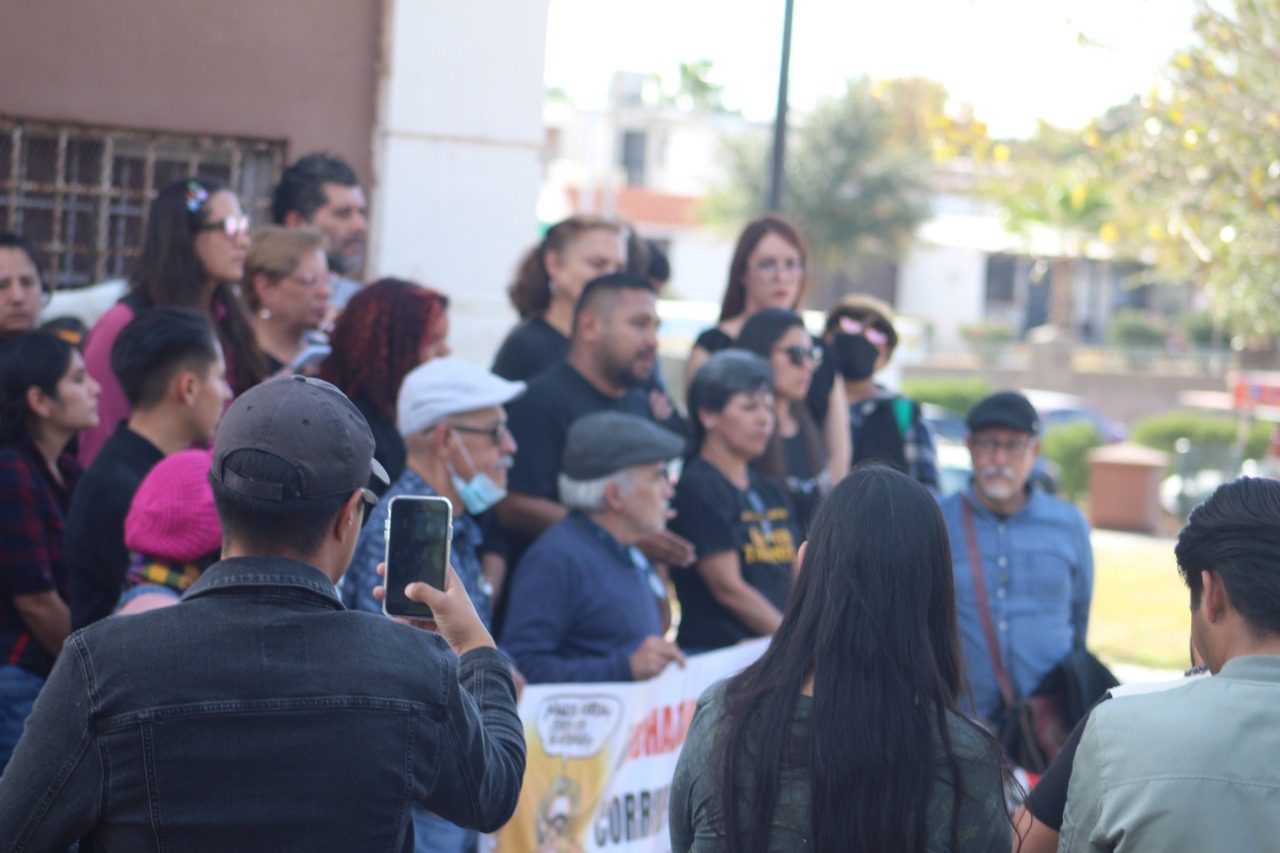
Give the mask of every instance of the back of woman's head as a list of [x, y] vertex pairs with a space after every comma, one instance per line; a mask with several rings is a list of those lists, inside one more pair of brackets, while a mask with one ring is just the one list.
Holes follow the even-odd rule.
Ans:
[[[766, 214], [748, 223], [740, 234], [733, 253], [719, 319], [723, 321], [739, 316], [746, 308], [745, 278], [750, 257], [759, 243], [769, 234], [775, 234], [794, 246], [807, 270], [808, 252], [805, 242], [795, 227], [785, 219], [773, 214]], [[797, 296], [797, 304], [803, 296], [805, 280], [802, 278], [800, 291]]]
[[29, 432], [33, 418], [37, 417], [30, 407], [28, 400], [28, 389], [37, 388], [48, 397], [57, 397], [59, 383], [71, 364], [75, 347], [55, 335], [33, 330], [18, 336], [0, 346], [0, 446], [13, 444]]
[[332, 383], [352, 398], [364, 398], [383, 418], [394, 419], [396, 396], [404, 376], [421, 362], [424, 343], [445, 332], [448, 298], [436, 291], [405, 280], [385, 278], [364, 286], [349, 302], [337, 321], [330, 339], [332, 353], [321, 366], [320, 377]]
[[687, 401], [691, 434], [690, 453], [696, 455], [706, 437], [706, 430], [698, 416], [700, 411], [720, 413], [736, 393], [752, 394], [761, 391], [771, 391], [773, 386], [773, 374], [767, 361], [759, 355], [735, 348], [714, 352], [700, 367], [691, 380], [687, 393]]
[[[762, 659], [729, 682], [722, 780], [739, 779], [738, 797], [754, 806], [746, 813], [727, 799], [724, 804], [729, 825], [739, 827], [733, 850], [763, 850], [777, 793], [760, 786], [743, 798], [739, 762], [744, 744], [753, 744], [753, 772], [760, 778], [781, 774], [786, 747], [761, 738], [761, 733], [786, 730], [806, 679], [813, 676], [810, 769], [814, 850], [924, 850], [930, 797], [938, 774], [938, 752], [944, 754], [956, 805], [966, 795], [948, 733], [947, 713], [954, 713], [961, 678], [949, 547], [945, 524], [934, 498], [914, 479], [884, 466], [857, 468], [824, 499], [813, 516], [799, 577], [780, 628]], [[951, 817], [953, 845], [958, 829], [958, 806]]]
[[200, 291], [206, 281], [206, 272], [195, 250], [195, 239], [203, 225], [208, 223], [209, 200], [217, 193], [227, 188], [214, 179], [193, 177], [173, 181], [162, 188], [150, 205], [142, 248], [133, 277], [133, 289], [147, 298], [152, 305], [168, 305], [206, 307], [197, 304]]
[[623, 226], [614, 220], [594, 215], [575, 215], [559, 222], [549, 229], [541, 241], [526, 252], [518, 264], [515, 279], [508, 289], [510, 301], [522, 319], [541, 316], [550, 305], [552, 292], [550, 277], [546, 269], [546, 256], [550, 253], [562, 253], [584, 233], [595, 230], [604, 230], [617, 234], [623, 234]]

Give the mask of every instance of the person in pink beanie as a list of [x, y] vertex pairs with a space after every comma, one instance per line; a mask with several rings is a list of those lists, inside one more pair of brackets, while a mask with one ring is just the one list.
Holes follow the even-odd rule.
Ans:
[[203, 569], [218, 559], [222, 540], [222, 533], [208, 479], [212, 454], [206, 449], [190, 449], [166, 457], [147, 474], [134, 497], [125, 521], [125, 543], [132, 555], [126, 588], [117, 609], [117, 614], [126, 615], [176, 604], [185, 590], [198, 578]]

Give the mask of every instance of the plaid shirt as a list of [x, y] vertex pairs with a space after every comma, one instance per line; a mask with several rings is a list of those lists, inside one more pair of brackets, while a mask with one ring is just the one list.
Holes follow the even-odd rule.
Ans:
[[[939, 478], [936, 450], [931, 432], [917, 409], [908, 427], [902, 435], [904, 455], [907, 467], [906, 473], [914, 478], [937, 496], [939, 485]], [[877, 385], [877, 395], [867, 400], [850, 403], [849, 408], [850, 427], [856, 444], [858, 434], [867, 418], [881, 406], [891, 406], [901, 395]]]
[[58, 484], [34, 445], [24, 439], [0, 450], [0, 611], [0, 664], [16, 665], [39, 675], [48, 675], [54, 657], [31, 635], [14, 602], [14, 597], [56, 590], [66, 600], [68, 596], [67, 577], [62, 555], [62, 540], [71, 491], [80, 469], [68, 453], [57, 462], [66, 487]]

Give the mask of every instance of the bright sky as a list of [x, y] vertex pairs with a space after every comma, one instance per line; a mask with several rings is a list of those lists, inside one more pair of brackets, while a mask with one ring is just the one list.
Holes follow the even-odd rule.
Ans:
[[[824, 95], [839, 94], [847, 78], [865, 75], [878, 79], [917, 75], [941, 81], [956, 100], [970, 103], [996, 136], [1028, 135], [1038, 117], [1062, 126], [1080, 126], [1109, 107], [1147, 90], [1174, 51], [1189, 41], [1194, 0], [894, 0], [876, 3], [850, 0], [795, 0], [790, 89], [792, 106], [802, 110]], [[602, 106], [613, 71], [657, 72], [674, 88], [681, 61], [712, 60], [712, 81], [725, 86], [724, 101], [753, 119], [770, 120], [775, 109], [784, 0], [550, 0], [545, 78], [547, 85], [561, 87], [582, 107]]]

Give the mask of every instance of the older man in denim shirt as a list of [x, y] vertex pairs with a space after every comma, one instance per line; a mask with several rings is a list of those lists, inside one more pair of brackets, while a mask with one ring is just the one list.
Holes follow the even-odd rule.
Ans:
[[[507, 427], [503, 405], [524, 392], [525, 383], [507, 381], [457, 357], [436, 358], [414, 369], [404, 378], [397, 399], [398, 428], [406, 443], [406, 469], [381, 499], [361, 532], [352, 563], [338, 588], [347, 608], [381, 613], [381, 602], [371, 592], [378, 583], [376, 567], [385, 557], [384, 527], [392, 498], [399, 496], [444, 496], [454, 505], [451, 562], [486, 627], [490, 628], [497, 580], [486, 575], [481, 562], [482, 528], [476, 517], [505, 494], [506, 472], [517, 446]], [[423, 810], [414, 809], [417, 853], [473, 850], [476, 845], [476, 835]]]
[[970, 530], [980, 561], [982, 578], [1001, 659], [1017, 697], [1027, 696], [1062, 657], [1085, 644], [1093, 582], [1093, 564], [1088, 524], [1075, 505], [1027, 487], [1027, 479], [1039, 453], [1039, 418], [1028, 400], [1017, 392], [1004, 390], [977, 403], [966, 418], [970, 432], [967, 441], [974, 467], [971, 488], [946, 498], [941, 506], [951, 541], [959, 627], [966, 671], [972, 688], [973, 708], [978, 716], [994, 723], [1001, 717], [1003, 703], [991, 649], [984, 629], [970, 556]]

